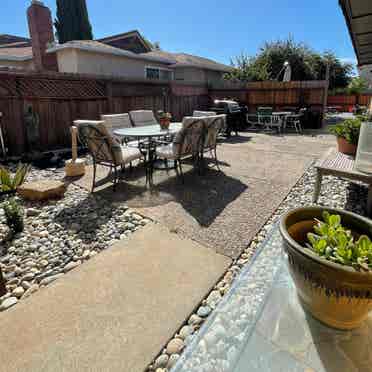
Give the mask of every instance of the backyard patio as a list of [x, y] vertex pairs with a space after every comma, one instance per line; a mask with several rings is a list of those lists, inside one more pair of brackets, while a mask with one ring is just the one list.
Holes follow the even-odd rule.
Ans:
[[[8, 294], [1, 299], [0, 309], [13, 308], [0, 321], [3, 326], [8, 328], [33, 307], [46, 327], [57, 327], [56, 319], [63, 319], [72, 305], [61, 306], [55, 319], [45, 311], [57, 299], [61, 299], [77, 284], [76, 296], [81, 296], [82, 302], [76, 309], [75, 327], [88, 327], [79, 316], [80, 307], [89, 305], [100, 289], [93, 275], [96, 266], [108, 264], [108, 276], [123, 272], [119, 278], [104, 281], [107, 300], [113, 295], [122, 297], [122, 290], [111, 281], [131, 281], [132, 287], [126, 289], [128, 298], [139, 298], [124, 305], [130, 315], [131, 325], [121, 322], [120, 334], [127, 334], [131, 342], [122, 344], [119, 350], [127, 350], [128, 360], [120, 361], [133, 371], [140, 371], [150, 365], [149, 370], [169, 369], [175, 364], [186, 345], [190, 344], [198, 330], [231, 287], [241, 271], [250, 261], [257, 248], [283, 212], [291, 208], [311, 203], [315, 179], [314, 163], [326, 150], [335, 145], [334, 137], [324, 132], [309, 131], [303, 135], [293, 134], [278, 135], [245, 131], [236, 136], [220, 141], [217, 150], [221, 171], [217, 170], [213, 161], [206, 160], [208, 167], [201, 176], [191, 165], [184, 164], [184, 183], [177, 176], [174, 170], [155, 170], [153, 188], [146, 187], [146, 178], [143, 165], [125, 172], [114, 193], [111, 179], [106, 179], [107, 169], [97, 168], [97, 186], [94, 193], [90, 192], [92, 181], [92, 166], [88, 166], [85, 177], [68, 180], [68, 188], [63, 200], [44, 203], [23, 202], [26, 211], [25, 230], [8, 243], [0, 260], [7, 283]], [[367, 188], [326, 176], [318, 204], [343, 208], [365, 215]], [[8, 366], [19, 366], [26, 361], [28, 370], [39, 370], [40, 360], [25, 356], [17, 362], [11, 352], [20, 348], [8, 339]], [[64, 169], [31, 169], [28, 181], [36, 179], [64, 179]], [[152, 250], [154, 255], [150, 262], [157, 267], [158, 278], [147, 278], [136, 266], [141, 267]], [[129, 258], [116, 256], [130, 254], [133, 244], [138, 251], [127, 274], [120, 268]], [[65, 360], [69, 368], [85, 358], [79, 352]], [[55, 355], [49, 354], [46, 368], [52, 369], [63, 348]], [[142, 251], [139, 247], [138, 234], [142, 231], [148, 242]], [[100, 261], [92, 260], [81, 272], [79, 266], [105, 250]], [[36, 323], [28, 332], [39, 338], [42, 330]], [[105, 360], [103, 348], [102, 365], [116, 364], [114, 355]], [[155, 319], [161, 312], [165, 316], [160, 327]], [[50, 289], [44, 287], [55, 281], [60, 284]], [[94, 322], [94, 312], [84, 321]], [[95, 327], [97, 332], [104, 326], [99, 321]], [[155, 299], [163, 296], [164, 291], [169, 292], [161, 302]], [[74, 337], [69, 340], [69, 347], [75, 347]], [[183, 254], [171, 247], [175, 244], [182, 249]], [[142, 303], [143, 311], [132, 308]], [[46, 338], [53, 344], [53, 334]], [[210, 271], [201, 270], [206, 263]], [[175, 287], [168, 285], [174, 279]], [[131, 330], [133, 326], [136, 330], [134, 336]], [[116, 244], [116, 250], [110, 247]]]

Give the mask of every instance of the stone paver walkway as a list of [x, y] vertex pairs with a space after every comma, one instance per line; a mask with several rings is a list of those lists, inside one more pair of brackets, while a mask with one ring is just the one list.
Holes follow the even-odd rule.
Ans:
[[0, 327], [3, 336], [0, 341], [0, 371], [54, 372], [115, 371], [142, 372], [182, 324], [202, 298], [206, 295], [231, 263], [230, 259], [192, 241], [183, 239], [157, 224], [151, 224], [135, 232], [129, 239], [121, 241], [49, 286], [0, 315]]

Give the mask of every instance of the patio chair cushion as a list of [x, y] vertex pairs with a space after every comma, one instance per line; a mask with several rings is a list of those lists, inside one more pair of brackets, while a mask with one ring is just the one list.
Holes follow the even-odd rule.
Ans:
[[156, 155], [158, 158], [167, 159], [176, 159], [177, 157], [177, 153], [176, 148], [173, 144], [169, 144], [169, 145], [158, 146], [156, 149]]
[[138, 148], [127, 146], [121, 146], [122, 158], [122, 163], [120, 164], [126, 164], [131, 162], [134, 160], [140, 159], [142, 156], [142, 155]]
[[136, 126], [144, 126], [157, 124], [157, 121], [152, 110], [137, 110], [135, 111], [130, 111], [129, 115], [135, 127]]

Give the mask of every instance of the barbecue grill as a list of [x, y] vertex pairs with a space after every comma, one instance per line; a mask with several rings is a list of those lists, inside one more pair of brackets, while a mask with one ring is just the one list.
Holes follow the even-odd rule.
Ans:
[[214, 100], [214, 106], [210, 108], [210, 111], [214, 111], [218, 114], [226, 114], [226, 134], [229, 138], [233, 130], [238, 136], [238, 129], [242, 122], [242, 110], [238, 103], [234, 101], [230, 100]]

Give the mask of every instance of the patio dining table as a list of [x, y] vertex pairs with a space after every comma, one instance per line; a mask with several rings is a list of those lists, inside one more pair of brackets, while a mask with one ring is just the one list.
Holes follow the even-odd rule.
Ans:
[[182, 128], [182, 122], [174, 122], [170, 124], [169, 129], [162, 129], [158, 123], [151, 125], [142, 126], [138, 127], [122, 128], [114, 130], [114, 134], [119, 137], [124, 139], [127, 138], [133, 139], [134, 137], [138, 142], [140, 151], [146, 156], [146, 183], [149, 182], [150, 187], [153, 186], [153, 181], [152, 176], [154, 164], [154, 158], [156, 147], [154, 140], [158, 138], [176, 135]]

